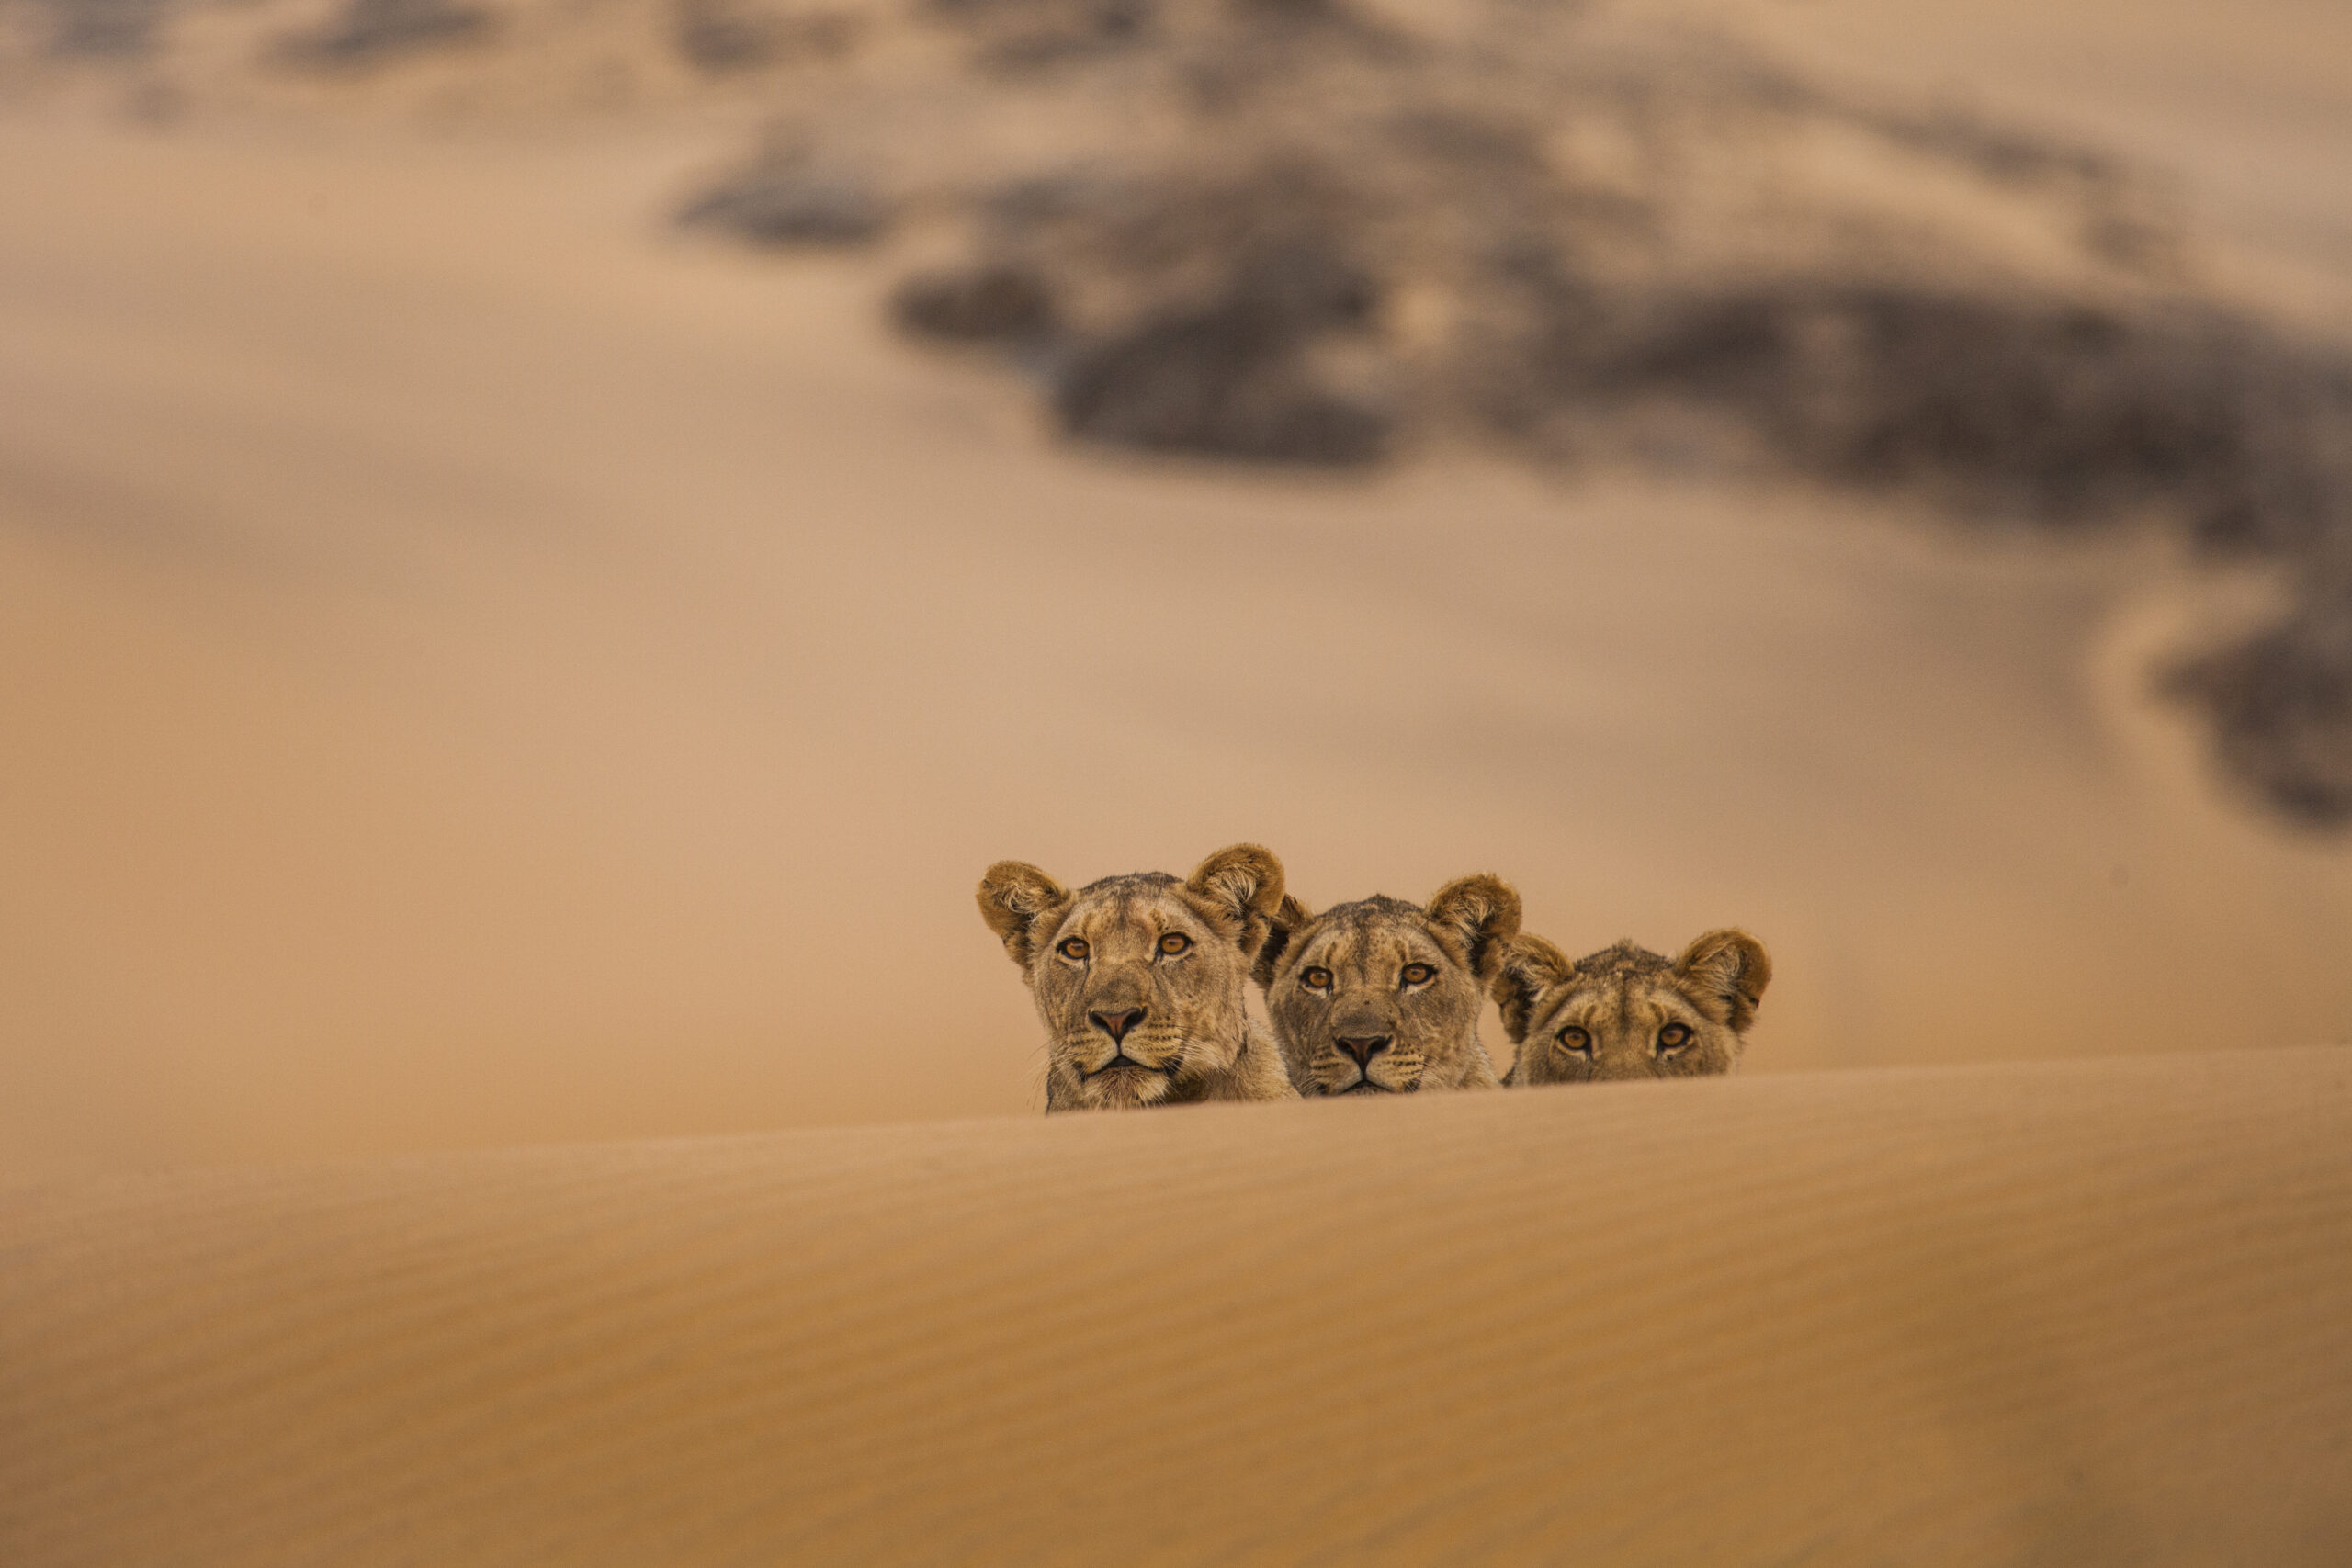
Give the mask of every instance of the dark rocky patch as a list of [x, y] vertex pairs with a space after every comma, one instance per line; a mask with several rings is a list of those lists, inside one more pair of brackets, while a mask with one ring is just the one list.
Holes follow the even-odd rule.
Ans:
[[678, 214], [681, 224], [720, 230], [748, 243], [767, 247], [860, 245], [880, 238], [893, 219], [892, 204], [871, 182], [850, 174], [814, 168], [803, 158], [792, 157], [756, 164], [723, 181], [689, 202]]
[[673, 39], [680, 55], [697, 70], [714, 75], [758, 70], [799, 61], [831, 59], [848, 54], [858, 42], [862, 19], [842, 12], [788, 14], [733, 4], [727, 0], [681, 0], [673, 14]]
[[1049, 286], [1037, 273], [1017, 266], [995, 265], [922, 274], [906, 280], [892, 295], [892, 315], [902, 330], [918, 336], [961, 343], [1024, 342], [1050, 336], [1057, 319]]
[[1664, 397], [1733, 415], [1789, 466], [1839, 483], [1917, 487], [1962, 510], [2073, 525], [2164, 503], [2199, 520], [2237, 518], [2236, 528], [2276, 544], [2306, 531], [2313, 519], [2276, 482], [2303, 460], [2279, 445], [2277, 423], [2319, 393], [2312, 367], [2263, 335], [2212, 315], [2132, 314], [2033, 298], [1996, 298], [1887, 287], [1791, 286], [1662, 299], [1579, 300], [1570, 319], [1527, 344], [1536, 359], [1522, 374], [1560, 400], [1599, 412], [1640, 400]]
[[170, 0], [52, 0], [48, 8], [51, 23], [48, 42], [49, 52], [59, 57], [124, 60], [144, 57], [154, 49], [160, 26], [171, 8]]
[[1159, 0], [927, 0], [926, 10], [933, 18], [967, 32], [973, 38], [975, 62], [987, 70], [1014, 73], [1093, 59], [1134, 49], [1149, 41], [1157, 32]]
[[2236, 782], [2274, 812], [2308, 828], [2334, 830], [2352, 825], [2352, 589], [2338, 587], [2332, 592], [2310, 592], [2287, 620], [2237, 644], [2182, 663], [2170, 672], [2164, 685], [2174, 697], [2196, 707], [2211, 724], [2219, 754]]
[[480, 42], [493, 31], [494, 20], [490, 12], [444, 0], [350, 0], [341, 12], [319, 30], [288, 35], [280, 39], [274, 51], [277, 59], [288, 63], [318, 68], [345, 68], [368, 66], [417, 52]]
[[1289, 338], [1245, 302], [1232, 300], [1214, 310], [1149, 321], [1126, 333], [1085, 346], [1073, 355], [1057, 379], [1054, 407], [1066, 432], [1088, 440], [1161, 453], [1184, 453], [1256, 461], [1336, 467], [1365, 466], [1386, 456], [1392, 428], [1385, 415], [1317, 387]]

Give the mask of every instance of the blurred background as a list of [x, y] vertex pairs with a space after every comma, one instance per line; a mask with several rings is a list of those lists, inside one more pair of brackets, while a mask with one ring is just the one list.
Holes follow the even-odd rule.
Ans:
[[1021, 857], [1071, 883], [1264, 841], [1310, 906], [1496, 870], [1522, 888], [1529, 927], [1575, 952], [1747, 924], [1778, 960], [1748, 1071], [2352, 1042], [2352, 11], [2330, 0], [0, 0], [0, 1173], [332, 1157], [444, 1147], [1036, 1111], [1044, 1058], [1025, 991], [970, 904], [985, 864]]

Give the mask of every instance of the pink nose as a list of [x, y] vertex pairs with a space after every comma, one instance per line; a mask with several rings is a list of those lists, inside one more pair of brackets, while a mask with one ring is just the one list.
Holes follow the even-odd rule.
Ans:
[[1134, 1009], [1114, 1013], [1090, 1012], [1088, 1016], [1094, 1026], [1111, 1036], [1115, 1043], [1123, 1043], [1125, 1035], [1144, 1019], [1147, 1009]]
[[1336, 1038], [1335, 1043], [1345, 1054], [1356, 1061], [1360, 1066], [1367, 1066], [1372, 1056], [1387, 1048], [1391, 1043], [1390, 1037]]

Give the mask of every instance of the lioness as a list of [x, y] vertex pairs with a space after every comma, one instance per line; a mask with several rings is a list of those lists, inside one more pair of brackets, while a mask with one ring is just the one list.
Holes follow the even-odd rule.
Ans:
[[1595, 1080], [1727, 1074], [1735, 1069], [1772, 967], [1758, 939], [1735, 928], [1702, 934], [1674, 961], [1624, 941], [1571, 964], [1553, 943], [1533, 936], [1517, 936], [1502, 954], [1491, 987], [1507, 1034], [1519, 1050], [1505, 1084], [1513, 1087]]
[[1286, 897], [1254, 965], [1285, 1066], [1300, 1093], [1306, 1096], [1496, 1088], [1499, 1080], [1476, 1028], [1485, 992], [1521, 919], [1521, 898], [1509, 886], [1489, 874], [1450, 881], [1426, 908], [1382, 896], [1333, 907], [1317, 916]]
[[1295, 1098], [1272, 1039], [1244, 1010], [1244, 984], [1283, 893], [1280, 861], [1262, 847], [1241, 843], [1213, 853], [1184, 882], [1158, 872], [1107, 877], [1070, 893], [1032, 864], [1004, 861], [990, 867], [977, 889], [980, 914], [1023, 971], [1048, 1032], [1047, 1111], [1136, 1108], [1157, 1104]]

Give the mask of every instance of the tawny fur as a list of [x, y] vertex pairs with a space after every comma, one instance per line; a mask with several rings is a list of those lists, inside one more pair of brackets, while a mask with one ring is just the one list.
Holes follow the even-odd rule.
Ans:
[[1244, 843], [1216, 852], [1183, 881], [1164, 873], [1141, 873], [1102, 879], [1071, 893], [1029, 863], [1004, 861], [990, 867], [977, 890], [981, 915], [1022, 970], [1048, 1033], [1046, 1111], [1131, 1109], [1161, 1104], [1295, 1098], [1271, 1035], [1244, 1010], [1245, 983], [1283, 895], [1283, 869], [1270, 851]]
[[1379, 895], [1312, 915], [1294, 898], [1284, 898], [1254, 968], [1285, 1066], [1300, 1093], [1306, 1096], [1496, 1088], [1499, 1080], [1476, 1028], [1486, 992], [1520, 923], [1521, 901], [1510, 886], [1488, 874], [1449, 882], [1424, 908]]
[[1492, 992], [1517, 1055], [1505, 1084], [1512, 1087], [1600, 1080], [1719, 1075], [1735, 1071], [1772, 969], [1762, 944], [1742, 930], [1725, 929], [1706, 932], [1672, 961], [1625, 941], [1573, 963], [1544, 938], [1521, 935], [1508, 943], [1492, 983]]

